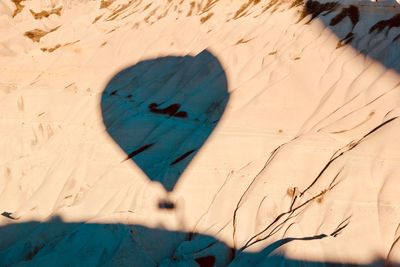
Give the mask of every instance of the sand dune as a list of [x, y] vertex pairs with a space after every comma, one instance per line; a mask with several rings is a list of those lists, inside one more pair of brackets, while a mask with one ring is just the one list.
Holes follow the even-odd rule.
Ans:
[[315, 266], [334, 265], [395, 266], [400, 264], [400, 203], [399, 199], [400, 171], [400, 90], [400, 8], [396, 1], [319, 0], [315, 1], [204, 0], [190, 1], [167, 0], [153, 1], [127, 0], [65, 0], [31, 1], [5, 0], [0, 3], [0, 133], [0, 266]]

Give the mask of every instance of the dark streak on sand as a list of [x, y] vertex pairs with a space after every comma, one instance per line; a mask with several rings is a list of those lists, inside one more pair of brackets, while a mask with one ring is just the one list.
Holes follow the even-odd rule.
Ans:
[[151, 103], [148, 107], [152, 113], [167, 115], [175, 117], [183, 118], [187, 118], [188, 116], [187, 112], [183, 111], [179, 111], [181, 105], [177, 103], [171, 105], [165, 108], [158, 108], [159, 104], [153, 103]]
[[387, 20], [382, 20], [378, 22], [370, 28], [369, 33], [376, 31], [379, 33], [383, 31], [384, 29], [388, 27], [388, 31], [389, 30], [394, 27], [400, 27], [400, 14], [397, 14], [391, 18]]
[[348, 6], [350, 7], [344, 8], [342, 9], [340, 13], [338, 13], [335, 17], [331, 19], [330, 24], [330, 26], [334, 26], [341, 22], [344, 18], [349, 17], [352, 23], [352, 27], [354, 30], [354, 28], [359, 21], [359, 16], [360, 18], [358, 6], [357, 7], [353, 5]]
[[154, 143], [152, 144], [148, 144], [141, 147], [130, 153], [124, 160], [125, 161], [134, 157], [139, 154], [148, 149], [154, 145]]
[[3, 212], [1, 215], [7, 218], [14, 220], [18, 219], [14, 217], [13, 218], [12, 213], [8, 212]]
[[195, 149], [191, 150], [185, 153], [174, 160], [170, 165], [171, 166], [175, 165], [176, 164], [184, 159], [194, 152], [195, 152]]
[[311, 22], [314, 19], [323, 13], [325, 13], [322, 15], [326, 15], [332, 12], [337, 8], [338, 4], [337, 2], [333, 2], [321, 3], [317, 1], [309, 0], [308, 0], [305, 5], [305, 11], [302, 15], [300, 19], [301, 20], [307, 15], [311, 15], [311, 18], [305, 23], [307, 24]]
[[164, 200], [160, 201], [158, 205], [159, 209], [162, 209], [171, 210], [175, 208], [175, 204], [172, 202], [168, 200]]
[[337, 49], [352, 42], [354, 38], [354, 34], [353, 32], [349, 32], [344, 38], [339, 41], [336, 47], [336, 49]]
[[198, 264], [201, 267], [213, 267], [215, 263], [215, 257], [213, 256], [203, 256], [205, 257], [200, 257], [195, 259], [195, 260]]

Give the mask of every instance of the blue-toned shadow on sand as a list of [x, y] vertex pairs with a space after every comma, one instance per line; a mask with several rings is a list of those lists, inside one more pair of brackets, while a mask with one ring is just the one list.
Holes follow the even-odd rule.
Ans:
[[108, 133], [126, 154], [126, 160], [130, 160], [140, 167], [150, 180], [158, 182], [169, 192], [173, 190], [180, 177], [217, 125], [223, 114], [229, 98], [227, 79], [223, 68], [216, 57], [208, 49], [195, 56], [170, 56], [142, 61], [117, 73], [110, 81], [102, 93], [101, 102], [101, 110], [104, 124]]
[[379, 1], [353, 1], [340, 3], [336, 1], [318, 0], [308, 0], [304, 2], [304, 6], [298, 23], [309, 23], [314, 20], [318, 19], [322, 24], [337, 36], [338, 40], [336, 49], [342, 49], [348, 45], [352, 47], [359, 53], [376, 61], [383, 65], [387, 69], [391, 69], [399, 73], [400, 71], [400, 5], [394, 0], [388, 0], [383, 3], [379, 3]]
[[341, 262], [322, 262], [288, 258], [277, 249], [290, 242], [301, 242], [305, 245], [313, 245], [307, 243], [328, 237], [323, 234], [313, 236], [297, 237], [287, 237], [272, 243], [259, 252], [249, 252], [236, 250], [214, 237], [197, 233], [171, 231], [161, 228], [151, 228], [139, 225], [121, 224], [109, 224], [78, 222], [74, 223], [64, 222], [58, 217], [54, 218], [46, 222], [33, 221], [20, 223], [15, 222], [4, 226], [0, 226], [0, 266], [39, 266], [43, 267], [52, 266], [120, 266], [151, 267], [172, 265], [177, 266], [198, 266], [202, 267], [225, 266], [330, 266], [385, 266], [385, 259], [378, 259], [367, 264], [360, 264]]

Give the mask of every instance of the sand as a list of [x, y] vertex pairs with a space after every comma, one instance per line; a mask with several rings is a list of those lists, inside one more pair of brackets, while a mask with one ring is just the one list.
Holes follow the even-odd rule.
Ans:
[[335, 4], [324, 1], [177, 1], [79, 0], [17, 1], [0, 1], [0, 215], [0, 266], [290, 266], [359, 264], [380, 266], [400, 264], [400, 163], [400, 133], [399, 20], [400, 6], [394, 1], [371, 1], [340, 0]]

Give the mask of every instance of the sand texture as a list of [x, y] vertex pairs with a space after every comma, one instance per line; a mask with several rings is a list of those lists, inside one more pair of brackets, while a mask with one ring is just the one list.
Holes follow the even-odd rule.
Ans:
[[0, 6], [0, 215], [0, 266], [181, 266], [384, 266], [400, 266], [400, 6], [396, 1], [322, 0], [28, 0], [2, 0]]

